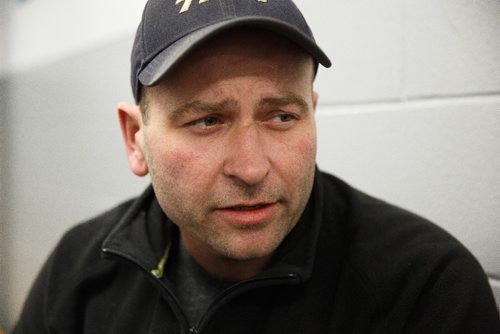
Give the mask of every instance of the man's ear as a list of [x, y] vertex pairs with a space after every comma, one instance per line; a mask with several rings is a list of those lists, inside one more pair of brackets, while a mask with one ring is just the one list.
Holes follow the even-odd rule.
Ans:
[[313, 91], [312, 99], [313, 105], [313, 110], [316, 111], [317, 104], [319, 96], [317, 92], [315, 91]]
[[125, 144], [126, 153], [128, 158], [129, 166], [133, 173], [139, 176], [144, 176], [148, 174], [148, 168], [144, 153], [143, 130], [142, 116], [141, 115], [140, 107], [136, 105], [131, 105], [125, 102], [118, 105], [118, 114], [122, 133]]

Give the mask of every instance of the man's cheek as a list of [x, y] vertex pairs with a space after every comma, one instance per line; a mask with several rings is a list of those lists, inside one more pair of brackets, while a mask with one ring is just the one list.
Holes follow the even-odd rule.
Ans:
[[163, 156], [164, 166], [162, 177], [170, 187], [175, 187], [178, 195], [184, 197], [183, 201], [190, 202], [200, 200], [204, 193], [210, 193], [212, 184], [217, 178], [214, 172], [214, 159], [210, 159], [209, 156], [202, 153], [197, 150], [193, 150], [189, 148], [183, 148], [179, 147], [168, 150]]
[[305, 168], [309, 167], [315, 163], [316, 155], [316, 140], [312, 137], [305, 137], [294, 141], [290, 141], [289, 145], [285, 149], [281, 151], [285, 153], [281, 160], [286, 162], [292, 166], [302, 167]]

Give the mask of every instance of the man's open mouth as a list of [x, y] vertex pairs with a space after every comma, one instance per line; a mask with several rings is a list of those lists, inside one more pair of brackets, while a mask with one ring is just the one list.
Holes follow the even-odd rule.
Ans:
[[230, 207], [231, 210], [240, 211], [245, 211], [256, 210], [267, 206], [267, 204], [258, 204], [260, 205], [248, 206], [236, 206]]

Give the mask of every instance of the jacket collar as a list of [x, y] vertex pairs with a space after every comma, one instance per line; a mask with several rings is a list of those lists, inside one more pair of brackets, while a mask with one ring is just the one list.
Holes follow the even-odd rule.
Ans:
[[[177, 228], [163, 212], [158, 203], [152, 187], [150, 185], [141, 196], [136, 199], [128, 210], [103, 242], [102, 249], [104, 253], [118, 255], [134, 262], [149, 272], [153, 272], [166, 257], [168, 248], [172, 239], [178, 235]], [[280, 276], [286, 273], [294, 273], [303, 281], [308, 280], [311, 275], [314, 262], [317, 241], [321, 224], [324, 199], [320, 172], [316, 169], [316, 174], [312, 194], [306, 207], [298, 223], [278, 248], [272, 262], [267, 269], [256, 276], [262, 278]]]
[[132, 261], [148, 271], [154, 270], [163, 256], [166, 246], [171, 238], [172, 229], [165, 216], [156, 199], [152, 186], [149, 186], [140, 197], [137, 198], [105, 239], [102, 245], [102, 250], [104, 254], [112, 254], [120, 256]]

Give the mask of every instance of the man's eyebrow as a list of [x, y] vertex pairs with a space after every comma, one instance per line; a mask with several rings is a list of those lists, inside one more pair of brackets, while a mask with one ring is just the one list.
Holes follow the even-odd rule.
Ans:
[[225, 110], [238, 108], [238, 102], [232, 99], [228, 99], [221, 102], [213, 103], [205, 102], [197, 100], [189, 102], [169, 112], [168, 118], [174, 122], [182, 118], [183, 116], [188, 115], [219, 113]]
[[286, 92], [283, 96], [279, 97], [268, 97], [261, 100], [259, 104], [260, 107], [273, 106], [278, 106], [295, 105], [299, 107], [301, 111], [305, 113], [308, 109], [308, 105], [304, 99], [300, 96], [296, 94], [291, 92]]
[[[175, 109], [169, 112], [168, 116], [169, 120], [173, 122], [177, 121], [186, 115], [207, 114], [216, 114], [230, 109], [235, 110], [239, 108], [239, 103], [233, 99], [228, 99], [223, 101], [215, 103], [204, 102], [197, 100], [186, 103]], [[263, 98], [258, 104], [260, 108], [267, 107], [277, 107], [289, 105], [295, 105], [299, 107], [300, 111], [305, 113], [308, 109], [308, 105], [302, 97], [292, 92], [286, 92], [283, 96]]]

